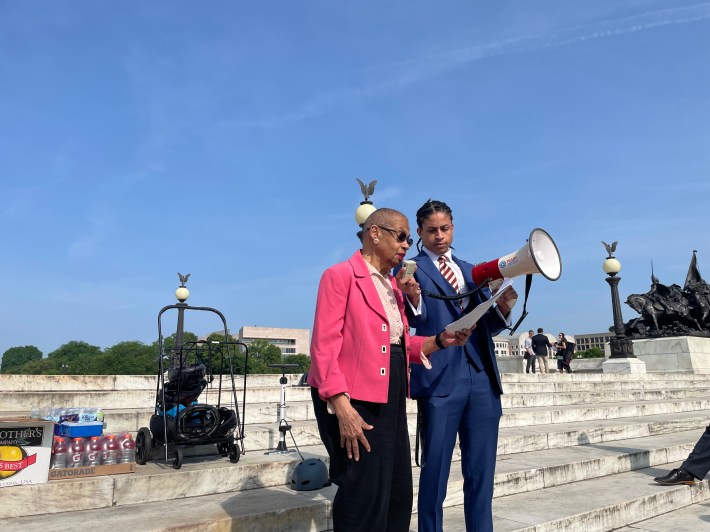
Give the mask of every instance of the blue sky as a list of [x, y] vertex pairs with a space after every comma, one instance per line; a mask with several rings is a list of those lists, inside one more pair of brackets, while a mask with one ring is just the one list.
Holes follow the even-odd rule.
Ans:
[[[377, 181], [374, 204], [403, 210], [414, 228], [414, 211], [429, 197], [444, 200], [454, 209], [456, 254], [472, 262], [489, 261], [520, 247], [533, 227], [545, 228], [558, 244], [563, 260], [562, 278], [554, 283], [535, 277], [524, 327], [582, 333], [606, 330], [612, 322], [610, 296], [601, 266], [606, 254], [600, 241], [618, 241], [622, 296], [649, 290], [651, 260], [661, 282], [683, 284], [693, 249], [697, 249], [700, 272], [710, 279], [710, 237], [707, 211], [710, 189], [710, 2], [657, 0], [442, 2], [417, 1], [187, 2], [4, 1], [0, 0], [0, 217], [2, 301], [0, 308], [0, 353], [13, 346], [34, 344], [46, 354], [72, 339], [107, 347], [124, 340], [155, 341], [159, 309], [173, 303], [178, 273], [190, 273], [191, 304], [218, 307], [234, 332], [243, 325], [311, 327], [319, 274], [357, 249], [354, 212], [362, 198], [355, 178]], [[187, 316], [186, 328], [201, 334], [219, 328], [213, 317]], [[624, 305], [626, 321], [635, 313]]]

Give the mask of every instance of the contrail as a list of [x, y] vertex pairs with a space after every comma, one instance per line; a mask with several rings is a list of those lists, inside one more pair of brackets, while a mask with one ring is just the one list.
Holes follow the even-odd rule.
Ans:
[[664, 9], [641, 14], [573, 27], [547, 35], [537, 35], [454, 49], [409, 60], [382, 65], [377, 69], [384, 71], [400, 70], [396, 77], [357, 88], [317, 96], [301, 107], [284, 115], [250, 121], [239, 121], [236, 126], [276, 127], [321, 115], [338, 105], [388, 93], [484, 59], [560, 47], [650, 30], [665, 26], [698, 22], [710, 19], [710, 4], [702, 3], [684, 7]]

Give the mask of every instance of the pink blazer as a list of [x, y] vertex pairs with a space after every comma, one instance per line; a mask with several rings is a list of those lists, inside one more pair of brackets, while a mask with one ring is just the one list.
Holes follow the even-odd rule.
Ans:
[[[320, 397], [325, 400], [339, 393], [346, 392], [354, 399], [386, 404], [388, 395], [390, 352], [389, 324], [377, 291], [361, 253], [357, 251], [349, 260], [335, 265], [324, 272], [319, 286], [311, 345], [311, 366], [308, 376], [308, 383], [319, 390]], [[408, 321], [404, 311], [404, 299], [391, 274], [390, 277], [404, 326], [404, 349], [409, 362], [422, 363], [420, 354], [425, 337], [410, 337]]]

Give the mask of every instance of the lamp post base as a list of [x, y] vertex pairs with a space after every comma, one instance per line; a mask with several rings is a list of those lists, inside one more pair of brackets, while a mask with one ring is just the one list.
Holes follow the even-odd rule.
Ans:
[[632, 340], [623, 334], [616, 333], [618, 334], [610, 339], [610, 358], [635, 358], [633, 350], [633, 344]]
[[603, 373], [646, 374], [646, 364], [637, 358], [608, 358], [602, 365]]

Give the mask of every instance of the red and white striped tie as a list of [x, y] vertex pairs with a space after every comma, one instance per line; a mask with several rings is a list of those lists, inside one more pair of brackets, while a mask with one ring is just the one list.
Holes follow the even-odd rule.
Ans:
[[453, 270], [447, 263], [447, 258], [445, 255], [441, 255], [438, 259], [440, 272], [446, 280], [453, 288], [458, 295], [460, 292], [458, 282], [455, 274]]

